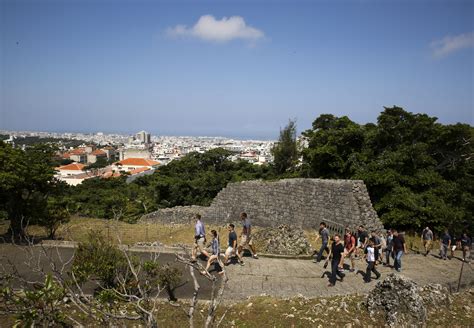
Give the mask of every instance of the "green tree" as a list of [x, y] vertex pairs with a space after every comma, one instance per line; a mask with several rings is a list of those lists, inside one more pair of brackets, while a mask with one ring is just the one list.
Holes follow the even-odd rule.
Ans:
[[284, 128], [280, 130], [279, 140], [276, 142], [271, 151], [274, 158], [273, 165], [277, 174], [283, 174], [288, 172], [292, 172], [295, 168], [298, 161], [298, 153], [296, 137], [296, 120], [289, 120], [288, 124]]
[[8, 218], [10, 221], [10, 232], [16, 236], [21, 236], [25, 234], [25, 225], [38, 223], [47, 213], [47, 198], [57, 182], [54, 178], [53, 158], [54, 150], [51, 146], [41, 144], [28, 147], [24, 150], [14, 148], [0, 141], [0, 208], [7, 213]]

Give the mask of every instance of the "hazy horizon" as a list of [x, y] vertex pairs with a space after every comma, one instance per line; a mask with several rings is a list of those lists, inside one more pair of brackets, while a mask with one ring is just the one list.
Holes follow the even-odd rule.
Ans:
[[37, 131], [112, 132], [131, 133], [145, 129], [156, 135], [222, 136], [232, 138], [274, 140], [290, 119], [296, 119], [299, 132], [308, 129], [319, 115], [325, 113], [348, 117], [359, 124], [374, 123], [384, 107], [399, 106], [408, 111], [437, 117], [442, 124], [474, 123], [474, 1], [407, 2], [403, 1], [286, 2], [239, 2], [95, 1], [21, 1], [5, 0], [0, 3], [1, 54], [0, 63], [0, 129]]

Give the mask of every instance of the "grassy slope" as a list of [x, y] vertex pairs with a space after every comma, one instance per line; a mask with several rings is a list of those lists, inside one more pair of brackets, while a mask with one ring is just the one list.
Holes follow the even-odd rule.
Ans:
[[[285, 300], [268, 297], [258, 297], [232, 304], [222, 304], [218, 310], [216, 318], [220, 319], [225, 311], [227, 313], [220, 327], [244, 327], [248, 328], [277, 327], [324, 327], [328, 326], [351, 327], [381, 327], [384, 323], [384, 317], [371, 318], [363, 304], [364, 296], [355, 295], [326, 298], [307, 299], [299, 297]], [[449, 308], [442, 307], [430, 308], [428, 316], [427, 327], [474, 327], [472, 310], [474, 305], [474, 292], [472, 290], [453, 295], [453, 302]], [[187, 326], [188, 319], [183, 309], [187, 310], [187, 303], [182, 303], [183, 308], [178, 308], [163, 302], [159, 307], [157, 314], [159, 326], [164, 327], [174, 327], [179, 328]], [[207, 312], [206, 304], [201, 302], [195, 314], [195, 326], [201, 327]], [[13, 321], [13, 317], [0, 316], [0, 326], [9, 326]], [[130, 322], [125, 325], [131, 327], [136, 326], [138, 322]], [[91, 322], [87, 322], [88, 327], [99, 326]]]

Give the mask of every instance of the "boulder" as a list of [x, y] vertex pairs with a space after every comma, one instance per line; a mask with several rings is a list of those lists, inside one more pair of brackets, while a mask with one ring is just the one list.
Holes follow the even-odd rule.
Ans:
[[367, 295], [366, 305], [371, 317], [383, 315], [389, 327], [402, 327], [421, 326], [427, 321], [427, 306], [448, 306], [451, 301], [447, 289], [437, 284], [428, 285], [420, 288], [415, 282], [401, 275], [395, 274], [390, 274], [382, 281], [376, 284], [375, 288]]
[[266, 228], [254, 233], [252, 237], [258, 248], [258, 251], [263, 253], [283, 255], [308, 255], [311, 251], [311, 246], [306, 238], [303, 230], [298, 228], [292, 227], [288, 225], [281, 225], [276, 228]]

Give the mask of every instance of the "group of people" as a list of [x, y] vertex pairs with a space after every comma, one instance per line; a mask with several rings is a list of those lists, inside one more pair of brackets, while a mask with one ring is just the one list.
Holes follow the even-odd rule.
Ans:
[[[343, 280], [345, 276], [343, 268], [345, 259], [350, 259], [350, 267], [349, 272], [355, 272], [355, 259], [365, 259], [367, 263], [366, 271], [364, 278], [365, 282], [371, 282], [372, 272], [378, 280], [381, 276], [377, 269], [377, 265], [390, 266], [391, 257], [393, 260], [393, 267], [396, 271], [400, 272], [402, 268], [402, 258], [403, 254], [407, 253], [407, 245], [403, 236], [395, 229], [391, 229], [387, 230], [385, 235], [377, 233], [377, 231], [368, 232], [363, 225], [359, 226], [356, 233], [352, 232], [350, 228], [346, 227], [343, 240], [339, 234], [335, 234], [331, 239], [330, 234], [325, 222], [321, 222], [318, 237], [323, 242], [315, 257], [314, 263], [320, 263], [324, 253], [328, 253], [325, 266], [331, 258], [331, 273], [329, 281], [329, 286], [334, 286], [338, 276]], [[462, 250], [463, 257], [462, 261], [469, 262], [470, 252], [472, 244], [472, 240], [467, 233], [463, 233], [459, 238], [452, 237], [446, 229], [440, 240], [440, 258], [446, 260], [449, 249], [453, 258], [455, 249]], [[433, 245], [434, 235], [430, 228], [426, 226], [421, 235], [422, 242], [425, 249], [424, 255], [427, 256], [430, 252]], [[331, 247], [328, 246], [330, 239], [332, 242]]]
[[[462, 260], [465, 262], [469, 262], [470, 255], [470, 251], [472, 246], [472, 240], [465, 231], [459, 238], [457, 238], [450, 234], [448, 229], [445, 229], [443, 233], [440, 238], [440, 245], [439, 258], [445, 260], [454, 258], [454, 253], [456, 249], [462, 250]], [[434, 237], [432, 230], [428, 226], [421, 232], [421, 240], [425, 251], [424, 254], [426, 257], [432, 249]], [[450, 252], [450, 256], [448, 256], [448, 251]]]
[[[403, 236], [395, 229], [388, 230], [386, 236], [380, 235], [375, 231], [368, 232], [363, 225], [359, 226], [356, 233], [352, 232], [350, 228], [346, 227], [343, 240], [339, 234], [335, 234], [332, 239], [331, 247], [328, 247], [330, 239], [330, 234], [325, 222], [321, 222], [319, 232], [318, 239], [321, 238], [322, 244], [315, 257], [314, 263], [320, 263], [324, 253], [328, 253], [325, 264], [325, 267], [331, 259], [331, 273], [328, 286], [331, 287], [335, 285], [338, 275], [342, 282], [345, 276], [343, 267], [346, 258], [350, 259], [350, 267], [349, 272], [355, 272], [355, 259], [365, 259], [367, 264], [364, 281], [370, 284], [373, 272], [378, 280], [381, 276], [376, 267], [381, 263], [385, 266], [390, 266], [390, 258], [393, 258], [394, 262], [393, 268], [400, 273], [402, 266], [402, 255], [407, 252], [406, 243]], [[385, 263], [384, 258], [383, 254], [385, 254]]]
[[[344, 237], [336, 233], [331, 239], [329, 230], [325, 222], [321, 222], [317, 238], [322, 240], [321, 248], [315, 255], [315, 263], [321, 262], [324, 252], [328, 253], [325, 263], [325, 268], [331, 260], [331, 274], [329, 280], [329, 286], [334, 286], [338, 276], [342, 282], [345, 276], [343, 267], [346, 257], [350, 260], [349, 272], [354, 272], [356, 259], [365, 259], [367, 264], [364, 279], [367, 283], [371, 282], [373, 272], [378, 280], [381, 275], [377, 269], [377, 265], [390, 266], [391, 259], [393, 259], [393, 268], [400, 273], [402, 266], [402, 257], [407, 251], [407, 246], [404, 237], [395, 229], [388, 229], [384, 235], [374, 230], [369, 233], [361, 224], [355, 233], [348, 227], [346, 227]], [[207, 259], [206, 272], [214, 262], [219, 273], [223, 273], [222, 269], [231, 262], [232, 258], [237, 258], [239, 265], [244, 265], [243, 256], [244, 248], [249, 249], [254, 259], [258, 259], [252, 240], [252, 228], [250, 219], [244, 211], [240, 216], [242, 227], [239, 242], [234, 224], [228, 224], [228, 245], [223, 255], [220, 251], [220, 239], [216, 229], [210, 232], [211, 242], [207, 245], [206, 231], [200, 215], [195, 215], [195, 227], [194, 246], [192, 250], [192, 261], [196, 261], [198, 253]], [[453, 258], [455, 249], [461, 249], [463, 253], [463, 261], [469, 261], [472, 239], [465, 232], [458, 239], [452, 237], [446, 229], [440, 240], [440, 258], [447, 260], [449, 249]], [[427, 256], [432, 250], [434, 235], [430, 228], [426, 227], [421, 234], [422, 243], [425, 250], [424, 255]], [[328, 245], [332, 239], [332, 245]], [[224, 258], [222, 263], [221, 254]]]
[[243, 256], [244, 248], [249, 249], [254, 259], [258, 259], [258, 256], [253, 245], [251, 232], [252, 230], [250, 219], [247, 214], [244, 212], [240, 214], [240, 218], [242, 225], [242, 229], [240, 237], [240, 242], [238, 243], [237, 233], [236, 233], [234, 224], [228, 224], [228, 245], [224, 253], [224, 261], [222, 262], [220, 258], [222, 254], [220, 252], [220, 239], [216, 230], [210, 230], [211, 243], [207, 244], [206, 232], [200, 214], [195, 214], [195, 226], [194, 245], [192, 251], [192, 260], [193, 262], [197, 261], [197, 256], [199, 255], [203, 256], [207, 259], [207, 263], [205, 269], [202, 273], [204, 274], [209, 271], [209, 269], [213, 263], [217, 263], [217, 270], [219, 274], [223, 274], [223, 267], [230, 264], [232, 258], [236, 257], [239, 264], [244, 266]]

